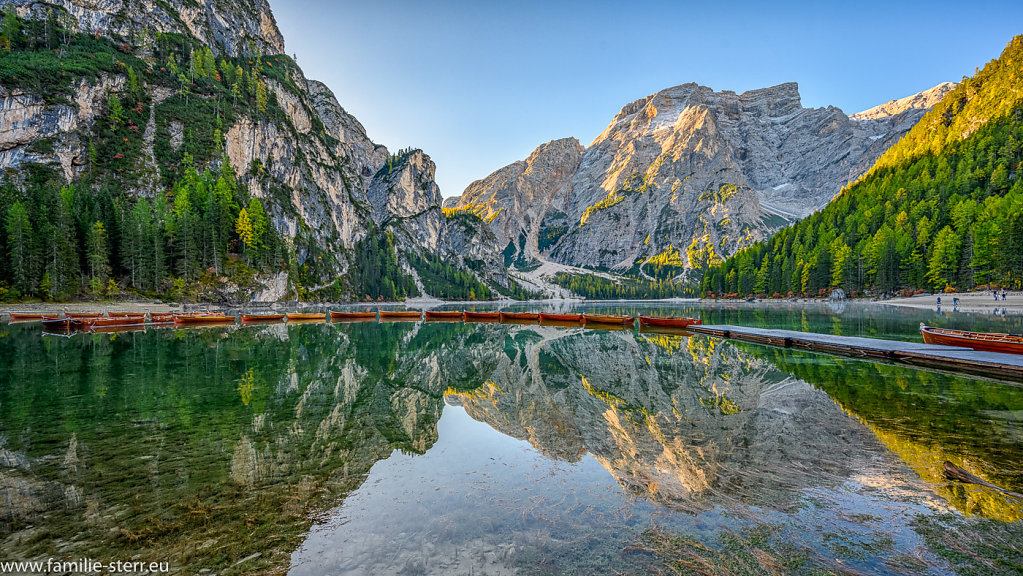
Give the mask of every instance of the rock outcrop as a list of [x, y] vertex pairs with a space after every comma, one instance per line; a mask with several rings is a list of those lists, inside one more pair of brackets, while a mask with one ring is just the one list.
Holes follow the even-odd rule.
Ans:
[[472, 183], [458, 199], [451, 203], [446, 203], [446, 207], [471, 212], [490, 224], [490, 228], [501, 248], [511, 243], [521, 250], [525, 249], [524, 242], [532, 240], [533, 244], [529, 253], [536, 254], [536, 232], [542, 218], [550, 205], [564, 200], [570, 189], [571, 179], [579, 167], [584, 150], [576, 138], [566, 138], [541, 145], [524, 161], [516, 162], [492, 174], [485, 179]]
[[474, 212], [488, 221], [502, 249], [513, 243], [513, 251], [529, 259], [549, 259], [562, 264], [644, 273], [647, 262], [678, 271], [705, 266], [824, 206], [846, 183], [862, 174], [949, 89], [949, 84], [851, 117], [838, 108], [804, 108], [795, 82], [738, 94], [690, 84], [673, 87], [626, 105], [585, 151], [572, 138], [542, 145], [524, 162], [516, 162], [469, 186], [450, 208]]
[[[156, 33], [176, 33], [194, 37], [219, 55], [224, 54], [232, 56], [285, 53], [284, 38], [278, 28], [268, 0], [58, 0], [44, 2], [37, 0], [6, 0], [0, 4], [12, 6], [25, 18], [45, 18], [51, 9], [62, 9], [73, 18], [80, 31], [124, 38], [152, 40]], [[143, 42], [139, 47], [146, 49], [147, 45]]]
[[407, 252], [423, 250], [470, 270], [484, 282], [508, 287], [510, 280], [507, 276], [495, 239], [486, 226], [472, 218], [448, 217], [443, 213], [441, 192], [435, 181], [436, 166], [429, 156], [419, 150], [410, 150], [399, 155], [383, 165], [370, 181], [367, 194], [375, 224], [394, 232], [399, 247]]

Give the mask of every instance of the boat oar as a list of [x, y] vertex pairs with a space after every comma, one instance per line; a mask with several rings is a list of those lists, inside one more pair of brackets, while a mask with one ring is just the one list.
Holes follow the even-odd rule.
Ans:
[[945, 478], [950, 480], [954, 480], [966, 483], [974, 484], [986, 487], [1001, 493], [1007, 496], [1023, 501], [1023, 494], [1018, 493], [1005, 489], [986, 481], [979, 477], [970, 473], [964, 469], [946, 460], [943, 464]]

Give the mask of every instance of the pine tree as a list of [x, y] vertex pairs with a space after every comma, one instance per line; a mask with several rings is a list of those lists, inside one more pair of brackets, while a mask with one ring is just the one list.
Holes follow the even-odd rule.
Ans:
[[9, 208], [6, 223], [10, 266], [13, 278], [13, 286], [24, 294], [32, 293], [34, 287], [33, 247], [32, 242], [33, 234], [28, 212], [24, 205], [21, 201], [17, 201]]
[[212, 82], [220, 81], [220, 75], [217, 70], [216, 62], [210, 48], [208, 47], [204, 47], [202, 52], [203, 64], [203, 71], [205, 74], [206, 78]]
[[120, 125], [123, 120], [124, 112], [123, 106], [117, 96], [111, 93], [108, 98], [109, 118], [111, 125], [115, 127]]
[[138, 77], [133, 67], [128, 67], [127, 93], [130, 97], [132, 102], [140, 100], [142, 93]]
[[50, 261], [47, 268], [51, 281], [51, 287], [50, 292], [57, 297], [64, 297], [73, 294], [76, 288], [77, 278], [79, 271], [78, 246], [74, 220], [72, 213], [75, 200], [75, 190], [73, 185], [63, 186], [55, 202], [53, 232], [50, 244]]
[[255, 85], [255, 92], [257, 105], [257, 109], [260, 114], [266, 114], [268, 107], [268, 98], [267, 89], [262, 79], [257, 78]]
[[248, 208], [248, 211], [252, 226], [252, 230], [253, 246], [259, 248], [265, 247], [265, 238], [268, 227], [268, 221], [262, 204], [259, 198], [251, 198]]
[[87, 240], [87, 258], [89, 263], [91, 279], [94, 284], [98, 282], [101, 287], [105, 286], [106, 281], [110, 273], [108, 240], [106, 228], [101, 221], [97, 221], [91, 226]]
[[132, 210], [131, 225], [132, 247], [131, 251], [132, 257], [131, 282], [134, 287], [141, 290], [153, 290], [156, 286], [154, 280], [154, 262], [153, 245], [151, 239], [153, 234], [152, 227], [152, 208], [147, 198], [140, 198]]
[[20, 46], [23, 24], [17, 13], [13, 7], [9, 7], [4, 13], [2, 27], [0, 27], [0, 46], [4, 51], [9, 52]]
[[190, 60], [190, 81], [194, 82], [196, 78], [201, 78], [206, 76], [204, 68], [204, 63], [202, 49], [200, 49], [191, 51]]
[[946, 226], [935, 236], [933, 253], [929, 263], [927, 278], [932, 284], [936, 290], [941, 290], [950, 285], [955, 285], [957, 280], [956, 275], [960, 254], [961, 240], [957, 233], [950, 227]]
[[236, 223], [235, 230], [241, 240], [247, 248], [251, 248], [255, 246], [253, 236], [253, 229], [251, 220], [246, 209], [243, 208], [240, 212]]

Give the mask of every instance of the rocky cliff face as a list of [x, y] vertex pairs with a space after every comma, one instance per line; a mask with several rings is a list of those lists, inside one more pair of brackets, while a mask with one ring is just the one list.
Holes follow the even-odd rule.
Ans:
[[[412, 153], [396, 166], [386, 166], [391, 155], [385, 147], [372, 142], [358, 120], [346, 112], [328, 87], [305, 77], [301, 69], [284, 55], [284, 42], [266, 0], [149, 1], [145, 0], [62, 0], [52, 4], [27, 0], [2, 0], [0, 7], [14, 7], [23, 18], [55, 19], [69, 30], [111, 38], [129, 58], [138, 58], [145, 69], [138, 70], [149, 122], [138, 127], [145, 135], [139, 160], [123, 174], [123, 190], [128, 197], [153, 197], [167, 190], [168, 173], [178, 169], [156, 151], [163, 136], [170, 143], [170, 155], [179, 155], [199, 131], [218, 125], [208, 157], [198, 162], [200, 170], [227, 162], [253, 197], [262, 199], [273, 224], [292, 243], [298, 263], [313, 275], [303, 283], [326, 286], [348, 271], [347, 254], [370, 230], [396, 226], [399, 252], [431, 251], [444, 258], [454, 253], [459, 266], [468, 258], [482, 262], [473, 271], [484, 282], [507, 283], [498, 251], [482, 225], [448, 220], [441, 211], [442, 198], [434, 180], [434, 165], [423, 152]], [[58, 97], [0, 85], [0, 169], [16, 171], [32, 163], [59, 166], [67, 182], [77, 181], [88, 171], [90, 143], [108, 112], [109, 96], [124, 94], [128, 83], [127, 66], [124, 73], [108, 72], [75, 80], [70, 97]], [[263, 111], [253, 105], [237, 106], [233, 115], [220, 114], [222, 96], [202, 94], [202, 84], [196, 84], [189, 95], [166, 69], [172, 65], [166, 47], [170, 36], [188, 39], [173, 57], [188, 73], [189, 54], [209, 46], [220, 70], [246, 65], [241, 84], [255, 85], [254, 67], [268, 99]], [[192, 99], [218, 102], [206, 116], [192, 111]]]
[[36, 0], [4, 0], [0, 5], [13, 6], [23, 18], [44, 18], [51, 9], [63, 9], [73, 20], [79, 30], [135, 41], [151, 39], [155, 33], [176, 33], [194, 37], [217, 53], [231, 55], [284, 54], [284, 39], [278, 28], [267, 0], [58, 0], [43, 2]]
[[859, 176], [948, 89], [948, 85], [851, 117], [835, 107], [812, 109], [802, 107], [797, 85], [793, 83], [738, 94], [691, 84], [674, 87], [626, 105], [585, 151], [570, 139], [541, 145], [526, 161], [512, 164], [469, 186], [453, 207], [478, 213], [487, 218], [502, 247], [514, 241], [518, 252], [534, 260], [538, 255], [565, 264], [644, 272], [644, 263], [662, 264], [677, 269], [698, 268], [766, 236], [777, 228], [824, 206], [847, 182]]
[[[499, 170], [486, 178], [472, 183], [459, 198], [449, 198], [446, 206], [450, 209], [469, 211], [488, 222], [499, 246], [504, 249], [510, 242], [516, 249], [532, 254], [537, 253], [536, 238], [541, 219], [552, 203], [564, 202], [565, 197], [570, 190], [570, 182], [581, 161], [584, 149], [575, 138], [566, 138], [541, 145], [524, 161], [517, 162]], [[529, 247], [524, 246], [526, 242], [533, 242]]]
[[436, 165], [422, 150], [412, 150], [399, 155], [386, 164], [370, 179], [367, 194], [375, 224], [394, 231], [399, 246], [410, 251], [423, 249], [444, 259], [473, 270], [476, 275], [485, 281], [507, 286], [510, 281], [501, 262], [502, 258], [493, 235], [479, 220], [446, 217], [442, 209], [443, 198], [435, 181]]

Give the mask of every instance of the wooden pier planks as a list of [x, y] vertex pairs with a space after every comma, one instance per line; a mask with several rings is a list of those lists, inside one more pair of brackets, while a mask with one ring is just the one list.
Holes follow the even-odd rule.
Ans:
[[757, 343], [853, 357], [883, 360], [939, 369], [1023, 382], [1023, 355], [976, 351], [959, 347], [868, 338], [840, 336], [784, 330], [761, 329], [727, 325], [688, 326], [690, 332]]

